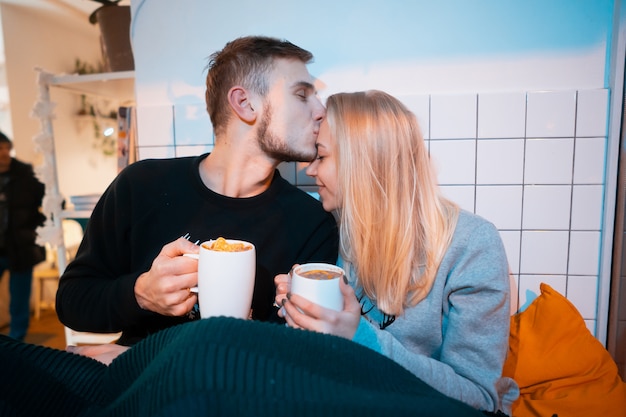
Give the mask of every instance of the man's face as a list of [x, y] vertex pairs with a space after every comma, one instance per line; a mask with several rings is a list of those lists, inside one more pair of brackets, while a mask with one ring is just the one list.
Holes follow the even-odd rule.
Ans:
[[303, 62], [295, 60], [277, 59], [269, 79], [269, 90], [265, 100], [263, 113], [257, 129], [257, 136], [261, 149], [271, 157], [281, 161], [298, 161], [309, 162], [315, 157], [316, 153], [315, 143], [319, 132], [320, 124], [325, 114], [325, 109], [318, 97], [313, 85], [314, 81]]
[[8, 170], [11, 162], [11, 156], [12, 144], [11, 144], [7, 142], [0, 142], [0, 171], [3, 171]]

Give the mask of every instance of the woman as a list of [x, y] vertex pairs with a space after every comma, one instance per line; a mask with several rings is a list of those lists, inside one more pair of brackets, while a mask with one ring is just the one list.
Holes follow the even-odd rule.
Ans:
[[327, 116], [321, 126], [317, 142], [318, 156], [307, 169], [307, 174], [315, 178], [324, 209], [335, 212], [340, 228], [340, 264], [346, 270], [347, 278], [341, 288], [345, 299], [342, 312], [325, 309], [289, 292], [289, 275], [278, 275], [275, 279], [277, 289], [276, 302], [283, 305], [280, 312], [289, 326], [342, 336], [386, 355], [441, 392], [485, 412], [510, 414], [512, 403], [520, 393], [514, 380], [500, 377], [508, 346], [510, 293], [506, 255], [497, 230], [491, 223], [459, 208], [440, 194], [425, 144], [415, 117], [400, 101], [381, 91], [333, 94], [327, 101]]

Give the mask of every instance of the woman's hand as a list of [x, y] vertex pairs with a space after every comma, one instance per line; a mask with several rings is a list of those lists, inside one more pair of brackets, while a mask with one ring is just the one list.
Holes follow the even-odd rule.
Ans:
[[[299, 295], [288, 293], [281, 298], [282, 307], [279, 312], [279, 316], [284, 317], [287, 323], [291, 327], [305, 329], [352, 339], [358, 326], [361, 314], [361, 307], [356, 297], [353, 289], [344, 278], [340, 280], [340, 287], [344, 302], [343, 312], [325, 308], [307, 300]], [[282, 276], [277, 276], [274, 282], [279, 283], [278, 278], [281, 277], [281, 283], [284, 283]], [[276, 301], [278, 301], [278, 284]]]
[[[287, 295], [290, 291], [291, 287], [291, 274], [295, 267], [296, 267], [300, 264], [295, 264], [291, 270], [288, 274], [280, 274], [275, 276], [274, 280], [276, 289], [275, 302], [276, 306], [281, 306], [283, 299], [286, 299]], [[282, 317], [280, 311], [278, 315]]]

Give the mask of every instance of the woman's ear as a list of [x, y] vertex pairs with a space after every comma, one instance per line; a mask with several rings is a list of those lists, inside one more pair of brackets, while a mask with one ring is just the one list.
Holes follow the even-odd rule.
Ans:
[[228, 100], [231, 106], [240, 119], [248, 123], [253, 123], [257, 117], [257, 112], [255, 111], [255, 107], [247, 90], [237, 86], [230, 89], [228, 95]]

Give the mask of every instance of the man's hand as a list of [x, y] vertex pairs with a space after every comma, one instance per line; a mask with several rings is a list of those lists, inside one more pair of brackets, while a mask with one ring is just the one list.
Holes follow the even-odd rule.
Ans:
[[168, 316], [181, 316], [191, 311], [197, 300], [197, 294], [190, 292], [190, 288], [197, 285], [198, 260], [190, 257], [182, 256], [190, 253], [195, 254], [199, 253], [199, 247], [184, 238], [180, 238], [164, 246], [153, 262], [150, 270], [138, 277], [134, 289], [137, 302], [141, 308]]

